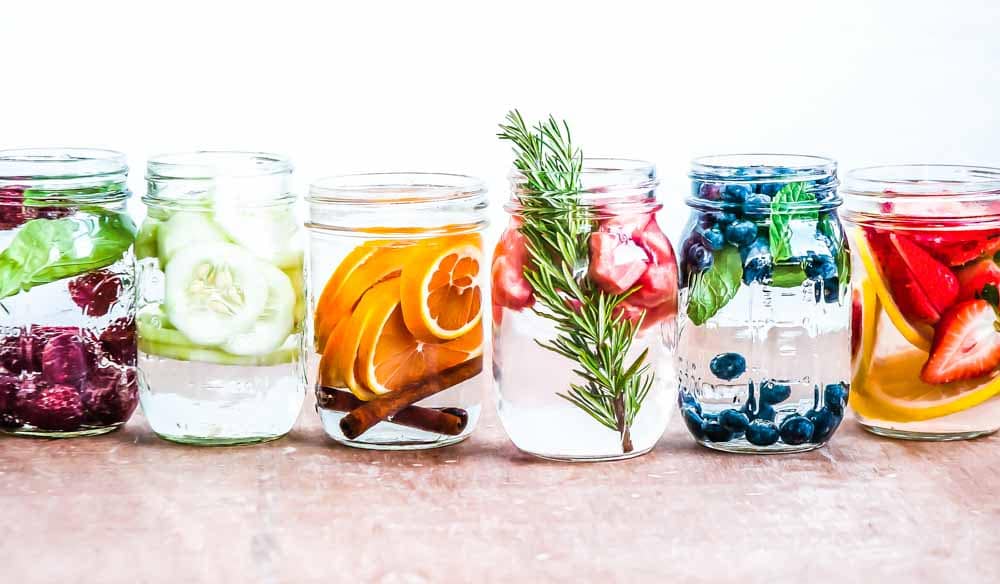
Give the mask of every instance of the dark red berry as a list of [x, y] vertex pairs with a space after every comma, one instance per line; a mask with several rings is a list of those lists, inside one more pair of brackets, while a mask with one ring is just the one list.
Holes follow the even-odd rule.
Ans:
[[20, 335], [8, 336], [0, 339], [0, 368], [9, 373], [17, 375], [25, 371], [31, 371], [33, 368], [31, 356], [31, 349], [32, 345], [31, 340], [23, 330]]
[[42, 352], [42, 373], [45, 381], [53, 385], [62, 384], [77, 386], [86, 376], [88, 372], [88, 353], [85, 349], [83, 339], [80, 334], [70, 333], [63, 333], [52, 338], [46, 343]]
[[134, 318], [128, 318], [122, 317], [112, 322], [100, 335], [101, 347], [106, 357], [117, 364], [129, 367], [135, 366], [137, 362], [137, 339], [135, 322]]
[[76, 388], [63, 384], [51, 385], [35, 377], [22, 379], [21, 388], [16, 395], [15, 416], [25, 423], [44, 430], [61, 431], [71, 431], [79, 428], [83, 420], [83, 404]]
[[78, 277], [69, 282], [68, 287], [71, 298], [82, 310], [84, 314], [93, 317], [100, 317], [106, 315], [112, 306], [118, 299], [122, 289], [121, 280], [118, 274], [107, 270], [98, 270]]
[[44, 349], [48, 342], [54, 338], [63, 334], [73, 334], [82, 336], [83, 333], [79, 327], [64, 326], [53, 326], [31, 325], [29, 333], [22, 344], [23, 355], [27, 362], [31, 364], [29, 370], [41, 373]]
[[134, 411], [138, 403], [137, 375], [133, 368], [123, 369], [113, 366], [107, 366], [95, 371], [88, 379], [81, 396], [84, 407], [86, 423], [101, 426], [125, 422]]
[[18, 227], [27, 221], [23, 211], [23, 189], [9, 187], [0, 189], [0, 230], [10, 230]]
[[21, 421], [17, 419], [14, 413], [16, 398], [20, 382], [17, 376], [8, 374], [0, 374], [0, 429], [14, 429], [23, 425]]

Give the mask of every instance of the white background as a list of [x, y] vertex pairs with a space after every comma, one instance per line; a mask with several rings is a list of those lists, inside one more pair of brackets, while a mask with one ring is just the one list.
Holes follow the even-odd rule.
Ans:
[[734, 151], [782, 151], [833, 155], [844, 167], [906, 160], [1000, 164], [1000, 128], [995, 110], [1000, 101], [1000, 3], [995, 0], [786, 2], [529, 2], [295, 2], [132, 2], [0, 0], [0, 146], [91, 145], [120, 149], [130, 155], [133, 188], [142, 193], [142, 166], [148, 154], [180, 149], [239, 148], [283, 152], [297, 162], [299, 193], [311, 179], [325, 174], [375, 170], [437, 170], [475, 174], [489, 181], [494, 202], [503, 201], [510, 150], [494, 138], [497, 122], [514, 105], [533, 118], [552, 112], [569, 120], [585, 153], [645, 158], [659, 165], [668, 212], [661, 218], [675, 237], [682, 218], [688, 160], [696, 155]]

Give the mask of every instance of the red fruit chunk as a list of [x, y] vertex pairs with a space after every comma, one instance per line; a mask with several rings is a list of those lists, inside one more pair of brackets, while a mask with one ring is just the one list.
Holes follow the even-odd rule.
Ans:
[[1000, 364], [1000, 333], [996, 331], [997, 312], [986, 300], [967, 300], [952, 307], [944, 313], [937, 327], [930, 353], [930, 357], [921, 372], [921, 380], [931, 384], [940, 384], [978, 377], [991, 372]]
[[103, 355], [117, 364], [125, 366], [135, 366], [137, 361], [137, 341], [135, 319], [122, 317], [111, 323], [101, 334], [99, 338]]
[[957, 278], [950, 268], [935, 259], [932, 255], [908, 238], [893, 232], [889, 237], [891, 242], [905, 263], [912, 277], [917, 283], [937, 312], [942, 313], [956, 301], [959, 289]]
[[85, 423], [102, 426], [125, 422], [133, 413], [138, 403], [137, 390], [137, 377], [134, 368], [123, 369], [109, 365], [96, 370], [87, 380], [86, 388], [80, 393], [85, 413]]
[[990, 257], [960, 269], [956, 273], [960, 286], [958, 300], [967, 300], [976, 298], [987, 284], [992, 284], [1000, 289], [1000, 266]]
[[16, 375], [26, 371], [31, 371], [33, 367], [31, 356], [31, 340], [23, 331], [21, 335], [13, 336], [8, 336], [0, 339], [0, 368], [9, 373]]
[[120, 277], [116, 274], [107, 270], [99, 270], [77, 277], [69, 282], [68, 287], [71, 298], [83, 311], [86, 316], [99, 317], [106, 315], [111, 307], [118, 299], [122, 289]]
[[589, 276], [603, 290], [611, 294], [621, 294], [631, 289], [646, 270], [649, 260], [647, 252], [625, 234], [600, 231], [590, 234], [590, 255]]
[[0, 230], [10, 230], [18, 227], [28, 220], [23, 213], [23, 190], [19, 188], [4, 188], [0, 190]]
[[852, 320], [851, 337], [852, 357], [856, 357], [861, 345], [863, 324], [862, 299], [860, 291], [855, 288], [852, 292]]
[[78, 391], [72, 386], [61, 384], [51, 385], [35, 377], [22, 380], [21, 389], [17, 392], [15, 414], [23, 422], [44, 430], [69, 431], [79, 428], [83, 420], [83, 405]]
[[909, 235], [915, 242], [941, 261], [951, 266], [958, 266], [963, 265], [983, 256], [991, 256], [1000, 250], [1000, 230], [963, 230], [932, 232], [914, 232]]
[[532, 305], [534, 301], [533, 289], [524, 276], [523, 270], [528, 258], [528, 253], [524, 237], [519, 231], [516, 222], [512, 222], [502, 236], [495, 249], [491, 272], [492, 278], [492, 304], [516, 310], [521, 310]]
[[44, 380], [50, 384], [64, 384], [74, 386], [78, 385], [88, 373], [88, 354], [84, 347], [83, 339], [76, 333], [63, 333], [52, 338], [46, 343], [42, 352], [42, 358], [41, 369]]
[[58, 336], [65, 334], [77, 335], [82, 337], [82, 331], [79, 327], [61, 326], [48, 326], [32, 325], [27, 336], [25, 336], [22, 344], [23, 354], [24, 358], [31, 364], [30, 371], [42, 372], [44, 349], [48, 342]]
[[19, 382], [18, 377], [14, 375], [0, 373], [0, 415], [4, 415], [13, 413], [16, 395], [18, 390]]

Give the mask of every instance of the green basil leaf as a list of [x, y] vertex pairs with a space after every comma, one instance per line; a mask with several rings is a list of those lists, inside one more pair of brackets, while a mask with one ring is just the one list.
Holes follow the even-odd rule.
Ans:
[[136, 229], [134, 224], [127, 215], [99, 209], [88, 210], [71, 217], [56, 219], [36, 219], [28, 222], [18, 231], [10, 245], [0, 255], [0, 300], [31, 288], [105, 267], [114, 263], [124, 256], [134, 241]]
[[801, 265], [796, 264], [792, 265], [779, 265], [774, 267], [772, 279], [772, 285], [777, 287], [790, 288], [801, 286], [806, 279], [806, 275], [804, 270]]
[[735, 247], [728, 246], [714, 253], [713, 265], [707, 270], [694, 276], [690, 287], [687, 308], [688, 317], [696, 325], [701, 325], [713, 316], [735, 296], [740, 286], [743, 267], [739, 252]]
[[807, 210], [798, 209], [799, 205], [817, 202], [814, 194], [807, 191], [805, 182], [795, 182], [786, 184], [776, 193], [771, 202], [771, 223], [769, 229], [769, 243], [775, 262], [781, 262], [793, 257], [792, 243], [793, 231], [792, 221], [805, 221], [816, 222], [819, 214], [815, 208]]

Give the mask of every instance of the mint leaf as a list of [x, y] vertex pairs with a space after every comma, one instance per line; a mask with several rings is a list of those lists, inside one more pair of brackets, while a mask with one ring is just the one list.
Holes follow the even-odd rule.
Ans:
[[772, 278], [772, 285], [777, 287], [790, 288], [801, 286], [806, 279], [806, 275], [804, 270], [801, 265], [796, 264], [794, 265], [779, 265], [774, 267]]
[[75, 217], [56, 219], [36, 219], [28, 222], [19, 230], [11, 243], [0, 255], [0, 300], [37, 286], [78, 275], [108, 266], [119, 260], [131, 246], [135, 236], [136, 227], [127, 215], [98, 209], [79, 212]]
[[792, 250], [793, 222], [798, 220], [814, 222], [818, 220], [818, 213], [815, 208], [808, 210], [802, 210], [797, 207], [802, 204], [817, 203], [815, 195], [806, 191], [806, 182], [795, 182], [784, 185], [773, 197], [771, 203], [771, 222], [769, 230], [769, 242], [772, 254], [775, 262], [781, 262], [791, 258], [793, 254]]
[[701, 325], [713, 316], [734, 297], [739, 289], [743, 267], [739, 252], [735, 247], [728, 246], [714, 253], [714, 260], [712, 266], [707, 270], [699, 274], [695, 274], [691, 283], [687, 308], [688, 317], [696, 325]]

